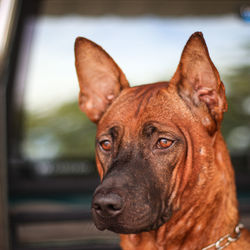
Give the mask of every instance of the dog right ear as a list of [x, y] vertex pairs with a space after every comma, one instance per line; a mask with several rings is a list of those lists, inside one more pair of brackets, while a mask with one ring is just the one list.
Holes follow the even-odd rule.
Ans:
[[[227, 105], [224, 86], [220, 79], [219, 73], [210, 58], [206, 44], [201, 32], [196, 32], [189, 39], [184, 49], [176, 72], [171, 81], [178, 89], [179, 94], [189, 105], [194, 103], [194, 107], [199, 109], [203, 124], [207, 127], [210, 133], [213, 134], [220, 126], [223, 117], [223, 113], [227, 110]], [[207, 114], [208, 112], [212, 120], [208, 118]]]
[[119, 67], [109, 55], [99, 46], [93, 42], [85, 38], [78, 37], [75, 42], [75, 64], [80, 88], [79, 99], [79, 106], [82, 111], [86, 113], [90, 120], [96, 123], [100, 120], [102, 116], [108, 107], [120, 93], [122, 89], [129, 87], [129, 84], [124, 74]]

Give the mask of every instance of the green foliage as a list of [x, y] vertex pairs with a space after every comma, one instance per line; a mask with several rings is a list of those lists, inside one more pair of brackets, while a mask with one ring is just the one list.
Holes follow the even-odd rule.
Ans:
[[96, 126], [90, 122], [86, 116], [79, 110], [77, 102], [70, 102], [64, 104], [58, 108], [51, 111], [37, 114], [31, 113], [26, 113], [24, 120], [24, 130], [23, 153], [25, 158], [33, 159], [54, 158], [76, 158], [94, 159], [94, 154], [95, 138]]
[[228, 106], [228, 110], [225, 114], [222, 129], [222, 131], [225, 137], [229, 147], [232, 153], [235, 153], [235, 150], [239, 152], [242, 151], [243, 152], [249, 151], [250, 147], [250, 65], [244, 65], [232, 70], [231, 74], [224, 77], [226, 83], [226, 87], [229, 90], [227, 96]]

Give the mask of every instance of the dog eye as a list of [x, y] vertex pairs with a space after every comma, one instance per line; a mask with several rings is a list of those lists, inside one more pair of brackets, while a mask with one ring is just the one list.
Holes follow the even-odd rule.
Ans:
[[157, 141], [157, 145], [156, 145], [158, 149], [165, 149], [170, 147], [173, 143], [173, 141], [165, 138], [161, 138]]
[[104, 140], [99, 143], [101, 147], [104, 151], [110, 151], [111, 149], [111, 142], [108, 140]]

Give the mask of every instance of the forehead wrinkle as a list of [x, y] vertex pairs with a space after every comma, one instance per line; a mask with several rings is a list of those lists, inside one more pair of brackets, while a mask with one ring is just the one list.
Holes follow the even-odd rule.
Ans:
[[139, 98], [139, 103], [134, 115], [136, 119], [138, 116], [141, 112], [142, 111], [145, 109], [148, 104], [150, 100], [153, 95], [153, 93], [151, 92], [144, 92], [144, 94], [139, 97], [140, 99]]
[[150, 101], [153, 97], [158, 96], [159, 93], [163, 91], [161, 90], [164, 88], [160, 87], [160, 89], [156, 84], [156, 87], [149, 85], [148, 88], [144, 89], [143, 87], [142, 91], [138, 92], [137, 93], [138, 96], [135, 96], [138, 103], [137, 109], [135, 110], [134, 117], [137, 118], [144, 112], [145, 108], [149, 105]]
[[[102, 130], [107, 129], [110, 125], [112, 123], [117, 125], [122, 124], [129, 122], [131, 127], [137, 127], [137, 124], [143, 114], [145, 114], [145, 109], [149, 107], [149, 104], [153, 108], [158, 102], [162, 102], [163, 97], [165, 99], [167, 88], [168, 90], [168, 82], [159, 82], [159, 83], [137, 86], [123, 90], [121, 94], [110, 106], [107, 111], [102, 118], [98, 125]], [[106, 125], [109, 124], [109, 126]]]

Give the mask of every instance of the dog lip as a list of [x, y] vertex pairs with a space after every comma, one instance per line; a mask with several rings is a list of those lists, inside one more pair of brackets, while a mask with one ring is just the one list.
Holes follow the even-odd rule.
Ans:
[[123, 224], [121, 225], [120, 223], [118, 227], [112, 225], [108, 225], [107, 228], [107, 229], [116, 233], [129, 234], [135, 234], [143, 232], [147, 232], [158, 229], [160, 227], [168, 221], [171, 217], [172, 213], [171, 209], [168, 211], [164, 211], [165, 213], [158, 217], [152, 224], [148, 225], [146, 225], [146, 221], [140, 222], [142, 223], [137, 223], [134, 227], [130, 225]]
[[158, 228], [158, 227], [155, 223], [152, 225], [150, 225], [146, 227], [137, 225], [133, 227], [134, 226], [122, 225], [118, 224], [114, 225], [110, 225], [105, 228], [108, 230], [116, 233], [123, 234], [135, 234], [144, 232], [148, 232], [154, 230]]
[[150, 224], [147, 223], [148, 220], [144, 220], [140, 222], [138, 221], [136, 224], [132, 225], [124, 223], [124, 221], [119, 220], [119, 217], [114, 218], [110, 217], [103, 217], [96, 214], [92, 217], [94, 217], [94, 221], [97, 228], [102, 231], [106, 229], [113, 232], [122, 234], [126, 234], [137, 233], [146, 232], [154, 230], [158, 228], [163, 224], [164, 224], [164, 220], [160, 220], [158, 219], [154, 222]]
[[97, 229], [102, 231], [106, 229], [113, 232], [121, 234], [135, 234], [143, 232], [147, 232], [158, 229], [161, 226], [165, 223], [166, 223], [166, 219], [162, 217], [153, 223], [154, 224], [147, 225], [143, 223], [140, 225], [137, 224], [133, 226], [134, 225], [130, 225], [122, 224], [117, 221], [112, 222], [112, 224], [108, 219], [106, 222], [105, 218], [102, 218], [98, 217], [100, 218], [95, 218], [95, 224], [97, 228]]

